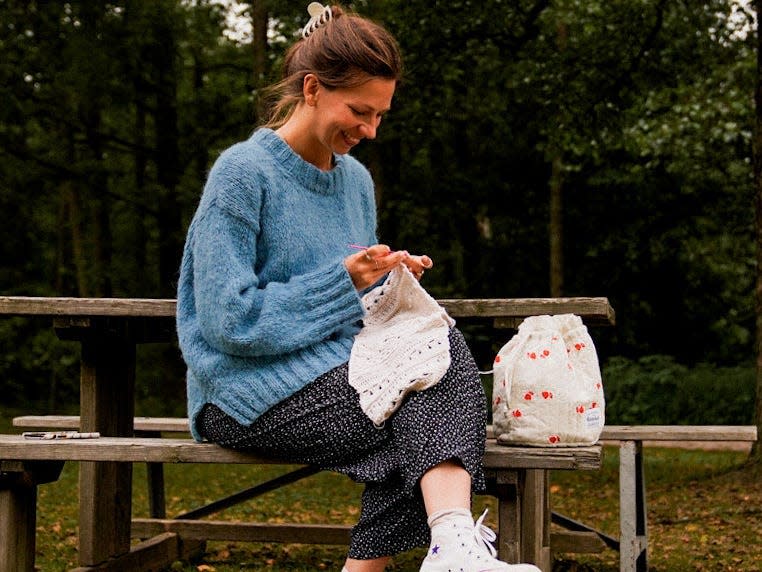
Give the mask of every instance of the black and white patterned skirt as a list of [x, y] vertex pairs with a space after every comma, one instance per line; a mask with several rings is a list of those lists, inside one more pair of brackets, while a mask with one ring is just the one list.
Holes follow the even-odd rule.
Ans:
[[486, 423], [486, 398], [477, 367], [460, 331], [452, 328], [449, 335], [451, 363], [446, 375], [431, 388], [410, 395], [382, 428], [377, 428], [360, 408], [358, 394], [348, 383], [348, 363], [340, 366], [321, 376], [290, 397], [270, 409], [249, 426], [241, 425], [214, 405], [206, 404], [199, 415], [197, 427], [205, 439], [233, 449], [244, 450], [282, 459], [291, 463], [308, 464], [347, 475], [355, 481], [365, 483], [360, 519], [352, 532], [349, 556], [356, 559], [369, 559], [392, 555], [415, 547], [428, 545], [430, 537], [423, 500], [418, 483], [427, 470], [445, 460], [457, 459], [472, 476], [472, 489], [476, 492], [484, 491], [485, 479], [482, 465]]

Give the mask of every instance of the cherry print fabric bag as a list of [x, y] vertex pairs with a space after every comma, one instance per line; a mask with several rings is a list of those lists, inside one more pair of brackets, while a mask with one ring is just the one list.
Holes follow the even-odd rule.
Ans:
[[501, 348], [495, 359], [493, 371], [493, 426], [498, 442], [507, 445], [523, 445], [557, 447], [590, 445], [598, 441], [605, 422], [605, 407], [603, 387], [596, 349], [590, 336], [580, 317], [573, 314], [530, 316], [520, 324], [517, 334]]

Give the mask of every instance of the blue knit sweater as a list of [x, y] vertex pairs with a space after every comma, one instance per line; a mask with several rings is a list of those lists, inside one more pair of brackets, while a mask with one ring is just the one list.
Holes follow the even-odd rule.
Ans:
[[300, 158], [272, 129], [257, 129], [251, 138], [224, 151], [212, 168], [187, 235], [178, 284], [177, 324], [180, 347], [187, 366], [188, 411], [193, 437], [200, 439], [195, 420], [204, 403], [214, 404], [243, 424], [249, 424], [268, 409], [319, 376], [348, 360], [355, 334], [359, 331], [363, 314], [360, 298], [342, 261], [350, 252], [348, 243], [375, 244], [376, 216], [372, 179], [366, 169], [350, 155], [335, 155], [335, 167], [326, 173]]

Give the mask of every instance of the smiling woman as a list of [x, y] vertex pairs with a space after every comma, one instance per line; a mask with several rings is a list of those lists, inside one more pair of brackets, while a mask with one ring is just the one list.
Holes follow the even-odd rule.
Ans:
[[[366, 484], [360, 519], [352, 532], [345, 572], [382, 572], [391, 556], [428, 543], [432, 547], [420, 570], [435, 572], [453, 569], [532, 572], [536, 567], [499, 562], [490, 541], [496, 535], [471, 516], [471, 493], [486, 488], [483, 464], [486, 423], [486, 400], [478, 370], [460, 332], [442, 319], [442, 327], [414, 333], [427, 338], [416, 348], [436, 348], [443, 364], [424, 389], [409, 372], [431, 371], [405, 337], [398, 347], [394, 409], [379, 426], [366, 410], [352, 381], [357, 379], [356, 340], [369, 331], [367, 299], [393, 300], [393, 277], [404, 276], [407, 287], [425, 295], [418, 281], [433, 264], [431, 258], [377, 243], [373, 181], [368, 170], [349, 154], [356, 145], [375, 138], [383, 116], [389, 110], [403, 68], [397, 42], [381, 25], [340, 8], [312, 3], [302, 37], [285, 54], [282, 80], [270, 90], [275, 99], [268, 122], [245, 141], [226, 149], [213, 165], [187, 236], [177, 296], [177, 329], [187, 371], [188, 413], [194, 438], [340, 472]], [[365, 349], [386, 356], [389, 343]], [[400, 397], [408, 386], [421, 389]], [[351, 245], [369, 245], [357, 253]], [[414, 359], [418, 368], [406, 367]]]

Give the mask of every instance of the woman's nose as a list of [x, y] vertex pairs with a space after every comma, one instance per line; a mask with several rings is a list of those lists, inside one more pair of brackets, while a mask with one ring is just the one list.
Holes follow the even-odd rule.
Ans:
[[362, 124], [361, 129], [361, 133], [364, 138], [371, 139], [375, 139], [376, 135], [377, 128], [379, 123], [377, 120], [371, 120], [370, 122], [366, 122]]

